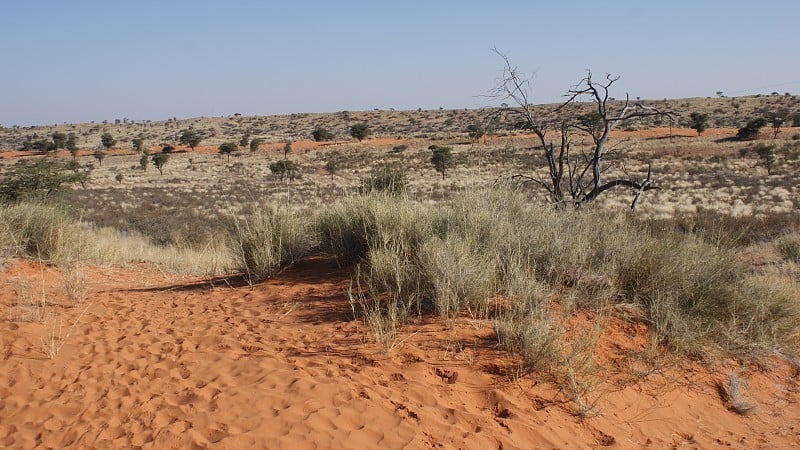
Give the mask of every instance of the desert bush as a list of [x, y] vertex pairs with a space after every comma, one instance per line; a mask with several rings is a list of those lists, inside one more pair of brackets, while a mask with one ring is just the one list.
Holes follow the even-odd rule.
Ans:
[[776, 248], [783, 259], [787, 261], [791, 261], [800, 264], [800, 235], [796, 232], [779, 238], [775, 244]]
[[181, 144], [189, 146], [192, 151], [193, 151], [195, 147], [199, 145], [202, 140], [202, 136], [195, 131], [190, 129], [183, 130], [179, 137], [179, 141]]
[[318, 126], [313, 130], [312, 135], [313, 139], [318, 142], [326, 141], [330, 141], [334, 139], [334, 135], [328, 129]]
[[106, 149], [110, 149], [114, 147], [115, 146], [117, 142], [115, 138], [110, 133], [106, 132], [101, 135], [101, 143]]
[[269, 277], [281, 268], [292, 264], [308, 254], [316, 245], [308, 222], [302, 219], [297, 213], [284, 209], [279, 209], [269, 206], [262, 206], [243, 219], [234, 219], [231, 228], [231, 248], [237, 259], [239, 267], [253, 281], [260, 281]]
[[367, 123], [358, 123], [350, 126], [350, 135], [354, 138], [358, 140], [359, 142], [369, 137], [372, 133], [371, 129]]
[[708, 114], [705, 114], [697, 112], [692, 112], [689, 117], [689, 123], [690, 127], [698, 132], [698, 135], [702, 134], [702, 132], [706, 130], [708, 126], [708, 121], [709, 119]]
[[373, 171], [371, 175], [362, 179], [361, 182], [360, 193], [365, 194], [373, 192], [383, 192], [395, 195], [401, 194], [406, 191], [408, 184], [408, 178], [405, 172], [401, 170], [386, 168], [381, 168]]
[[85, 183], [88, 179], [88, 170], [72, 170], [67, 166], [48, 157], [31, 160], [22, 160], [18, 162], [7, 171], [0, 180], [0, 203], [7, 203], [25, 200], [44, 200], [61, 191], [65, 190], [70, 185], [76, 183]]
[[[596, 308], [610, 301], [638, 305], [657, 339], [674, 350], [701, 357], [717, 353], [746, 354], [757, 349], [788, 349], [795, 341], [797, 329], [790, 288], [778, 295], [752, 276], [750, 270], [718, 239], [707, 240], [703, 235], [656, 226], [590, 208], [565, 211], [534, 207], [519, 193], [500, 188], [461, 194], [433, 209], [420, 206], [407, 199], [375, 194], [345, 199], [321, 214], [317, 225], [324, 248], [345, 261], [359, 261], [358, 304], [371, 305], [370, 312], [393, 310], [394, 326], [420, 314], [435, 312], [448, 322], [467, 309], [487, 318], [494, 314], [496, 332], [503, 346], [521, 355], [527, 366], [540, 367], [556, 349], [557, 323], [547, 314], [551, 309], [543, 299], [558, 292], [563, 313], [573, 308]], [[506, 307], [491, 308], [491, 301], [499, 297], [506, 299]]]
[[744, 127], [738, 129], [737, 134], [737, 138], [743, 140], [748, 140], [757, 139], [760, 129], [767, 125], [767, 121], [764, 117], [749, 120]]

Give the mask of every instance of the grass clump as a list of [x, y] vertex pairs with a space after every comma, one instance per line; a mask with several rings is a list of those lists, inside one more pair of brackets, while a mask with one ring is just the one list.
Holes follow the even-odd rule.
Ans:
[[270, 206], [263, 206], [243, 219], [234, 219], [231, 234], [231, 250], [235, 254], [239, 269], [247, 274], [251, 281], [261, 281], [272, 275], [279, 269], [295, 262], [308, 254], [315, 246], [313, 235], [310, 229], [309, 222], [302, 220], [297, 213], [284, 209], [280, 209]]
[[779, 254], [784, 260], [800, 264], [800, 233], [794, 233], [782, 237], [777, 240], [775, 244]]
[[[718, 353], [746, 355], [756, 351], [790, 351], [797, 342], [797, 288], [765, 282], [736, 257], [732, 240], [711, 238], [705, 233], [692, 233], [674, 226], [655, 225], [592, 209], [562, 211], [535, 207], [519, 192], [499, 188], [463, 193], [433, 207], [424, 207], [405, 198], [374, 194], [344, 199], [321, 214], [317, 224], [323, 247], [344, 262], [358, 262], [358, 275], [352, 297], [362, 310], [388, 317], [393, 328], [427, 311], [436, 313], [449, 322], [466, 310], [493, 321], [502, 346], [520, 355], [528, 367], [543, 368], [559, 351], [559, 325], [552, 316], [554, 309], [568, 315], [576, 308], [598, 309], [609, 303], [619, 303], [643, 311], [637, 319], [647, 322], [658, 341], [677, 351], [703, 357]], [[556, 307], [542, 298], [558, 298]]]
[[64, 264], [76, 261], [83, 257], [87, 248], [88, 236], [81, 224], [73, 217], [65, 207], [41, 202], [25, 202], [0, 207], [0, 230], [3, 230], [2, 244], [3, 250], [11, 256], [21, 256], [40, 260], [56, 264]]

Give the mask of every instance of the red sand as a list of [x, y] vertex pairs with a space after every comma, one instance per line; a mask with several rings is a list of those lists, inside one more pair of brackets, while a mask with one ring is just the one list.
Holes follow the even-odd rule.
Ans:
[[[350, 274], [327, 259], [311, 259], [253, 287], [230, 280], [170, 279], [142, 268], [86, 269], [91, 287], [84, 307], [67, 307], [58, 271], [27, 262], [15, 263], [0, 273], [0, 447], [8, 448], [289, 448], [468, 448], [472, 449], [593, 448], [790, 448], [800, 446], [800, 414], [797, 375], [783, 363], [771, 362], [769, 371], [728, 363], [711, 369], [683, 360], [650, 367], [636, 358], [646, 346], [645, 326], [611, 318], [596, 350], [604, 380], [592, 391], [600, 395], [599, 415], [582, 421], [572, 414], [574, 403], [542, 374], [515, 377], [516, 361], [498, 349], [489, 323], [463, 317], [449, 330], [436, 318], [403, 330], [401, 341], [389, 352], [374, 343], [361, 323], [354, 321], [345, 293]], [[27, 279], [31, 290], [44, 282], [49, 311], [62, 315], [65, 329], [77, 322], [57, 357], [50, 360], [44, 350], [49, 328], [43, 323], [19, 321], [13, 313], [19, 279]], [[743, 417], [727, 410], [716, 386], [734, 369], [746, 382], [745, 395], [759, 406], [753, 414]], [[594, 319], [582, 314], [570, 322], [572, 328], [588, 327]]]

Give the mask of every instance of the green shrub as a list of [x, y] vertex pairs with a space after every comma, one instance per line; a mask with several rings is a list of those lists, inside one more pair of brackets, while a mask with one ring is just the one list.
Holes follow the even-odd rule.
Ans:
[[88, 179], [88, 171], [72, 170], [67, 166], [49, 157], [44, 157], [33, 160], [21, 160], [9, 169], [0, 180], [0, 203], [7, 203], [25, 200], [44, 200], [76, 183], [85, 183]]

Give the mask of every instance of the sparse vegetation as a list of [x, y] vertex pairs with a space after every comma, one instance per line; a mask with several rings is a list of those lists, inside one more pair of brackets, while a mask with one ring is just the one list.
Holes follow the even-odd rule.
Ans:
[[452, 147], [433, 145], [429, 149], [432, 151], [431, 162], [437, 172], [441, 173], [443, 181], [445, 178], [446, 171], [452, 164]]
[[163, 170], [169, 160], [170, 156], [169, 153], [156, 153], [158, 154], [153, 155], [152, 160], [154, 166], [158, 169], [160, 174], [163, 175]]
[[750, 140], [757, 139], [760, 131], [763, 127], [767, 125], [767, 120], [762, 117], [748, 121], [744, 127], [738, 129], [737, 136], [740, 140]]
[[370, 126], [366, 123], [358, 123], [350, 126], [350, 135], [354, 138], [358, 140], [359, 142], [369, 137], [372, 133]]
[[243, 219], [234, 219], [232, 227], [231, 251], [236, 255], [239, 269], [245, 273], [252, 282], [262, 281], [272, 275], [279, 269], [295, 262], [308, 254], [316, 246], [310, 227], [310, 223], [294, 212], [269, 206], [262, 206]]
[[179, 142], [180, 144], [189, 146], [192, 151], [194, 151], [194, 148], [200, 144], [202, 140], [202, 136], [195, 131], [190, 129], [187, 129], [182, 132], [179, 138]]
[[406, 192], [408, 184], [408, 178], [405, 172], [397, 169], [383, 168], [374, 170], [371, 175], [366, 177], [361, 180], [361, 193], [380, 192], [384, 192], [396, 195]]
[[73, 170], [52, 158], [45, 157], [34, 160], [21, 160], [5, 172], [0, 180], [0, 203], [9, 203], [27, 199], [44, 200], [65, 189], [70, 185], [77, 183], [84, 183], [88, 180], [89, 172], [77, 169]]
[[101, 143], [106, 149], [110, 149], [114, 147], [115, 146], [117, 142], [116, 140], [111, 133], [106, 132], [102, 134], [101, 139]]
[[225, 142], [218, 147], [219, 153], [224, 154], [227, 156], [227, 160], [230, 161], [230, 155], [234, 152], [238, 150], [238, 146], [233, 142]]
[[692, 112], [689, 117], [689, 124], [691, 128], [697, 131], [699, 137], [708, 127], [709, 118], [708, 114], [700, 113], [696, 112]]
[[328, 129], [317, 126], [312, 133], [313, 139], [318, 142], [327, 141], [331, 141], [334, 139], [334, 135]]

